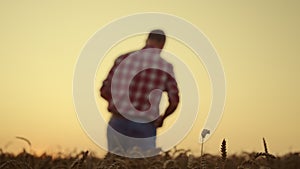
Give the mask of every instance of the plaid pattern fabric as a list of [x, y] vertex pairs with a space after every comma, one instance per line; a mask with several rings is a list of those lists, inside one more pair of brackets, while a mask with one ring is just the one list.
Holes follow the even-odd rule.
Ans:
[[126, 117], [126, 116], [133, 117], [141, 117], [152, 121], [159, 116], [159, 105], [161, 98], [162, 92], [167, 92], [169, 99], [169, 104], [178, 105], [179, 100], [177, 83], [174, 77], [173, 66], [162, 58], [160, 56], [159, 51], [146, 47], [141, 50], [123, 55], [117, 58], [107, 77], [104, 81], [100, 91], [102, 97], [106, 99], [109, 103], [108, 110], [113, 113], [119, 113]]

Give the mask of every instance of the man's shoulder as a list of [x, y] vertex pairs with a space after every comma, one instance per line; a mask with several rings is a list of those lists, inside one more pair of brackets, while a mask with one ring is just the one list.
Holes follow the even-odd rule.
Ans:
[[117, 57], [116, 62], [117, 63], [119, 63], [131, 54], [137, 51], [130, 51], [132, 52], [128, 52]]
[[161, 57], [161, 58], [165, 64], [169, 67], [172, 67], [173, 69], [173, 64]]
[[161, 61], [163, 64], [162, 64], [164, 68], [168, 69], [169, 71], [173, 71], [173, 64], [168, 61], [162, 57], [160, 57]]
[[[155, 60], [155, 62], [149, 62], [153, 64], [155, 63], [161, 66], [160, 68], [164, 69], [163, 70], [168, 72], [169, 71], [173, 71], [173, 64], [168, 61], [165, 59], [159, 54], [158, 53], [158, 57], [154, 57], [151, 59], [149, 60]], [[139, 50], [137, 50], [131, 51], [121, 55], [116, 59], [116, 63], [118, 64], [120, 63], [129, 56], [136, 53], [139, 54], [138, 52], [142, 51], [143, 49]], [[159, 59], [154, 59], [157, 58]], [[167, 70], [164, 70], [165, 69]]]

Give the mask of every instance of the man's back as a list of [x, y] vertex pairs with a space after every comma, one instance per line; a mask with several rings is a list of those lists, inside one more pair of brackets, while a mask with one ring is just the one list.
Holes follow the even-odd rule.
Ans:
[[[131, 119], [137, 118], [152, 121], [159, 117], [159, 104], [161, 99], [162, 91], [167, 91], [170, 101], [178, 103], [179, 100], [177, 84], [174, 77], [173, 66], [162, 58], [160, 56], [160, 50], [146, 47], [141, 50], [123, 55], [117, 58], [116, 62], [104, 83], [111, 87], [110, 91], [105, 92], [112, 94], [109, 100], [109, 110], [115, 113], [119, 113], [128, 118]], [[103, 86], [102, 90], [104, 90]]]

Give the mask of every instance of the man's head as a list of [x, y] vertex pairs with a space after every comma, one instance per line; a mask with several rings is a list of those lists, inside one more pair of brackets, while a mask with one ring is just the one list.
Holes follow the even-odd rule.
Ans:
[[164, 31], [163, 31], [159, 29], [155, 29], [150, 32], [146, 41], [146, 45], [149, 46], [156, 48], [162, 49], [164, 46], [166, 38]]

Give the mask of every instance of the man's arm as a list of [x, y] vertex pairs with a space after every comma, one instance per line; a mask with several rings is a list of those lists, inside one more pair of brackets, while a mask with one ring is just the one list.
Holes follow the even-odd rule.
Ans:
[[100, 89], [100, 96], [101, 96], [106, 100], [107, 100], [109, 103], [112, 97], [111, 94], [111, 84], [114, 73], [116, 69], [120, 63], [122, 59], [122, 55], [121, 57], [117, 58], [114, 63], [113, 67], [111, 68], [107, 77], [103, 82], [102, 87]]
[[179, 91], [178, 89], [176, 80], [172, 76], [168, 74], [167, 82], [166, 83], [166, 87], [165, 91], [167, 92], [168, 96], [169, 104], [163, 115], [158, 118], [155, 122], [156, 127], [161, 127], [163, 123], [164, 120], [175, 111], [179, 103]]

